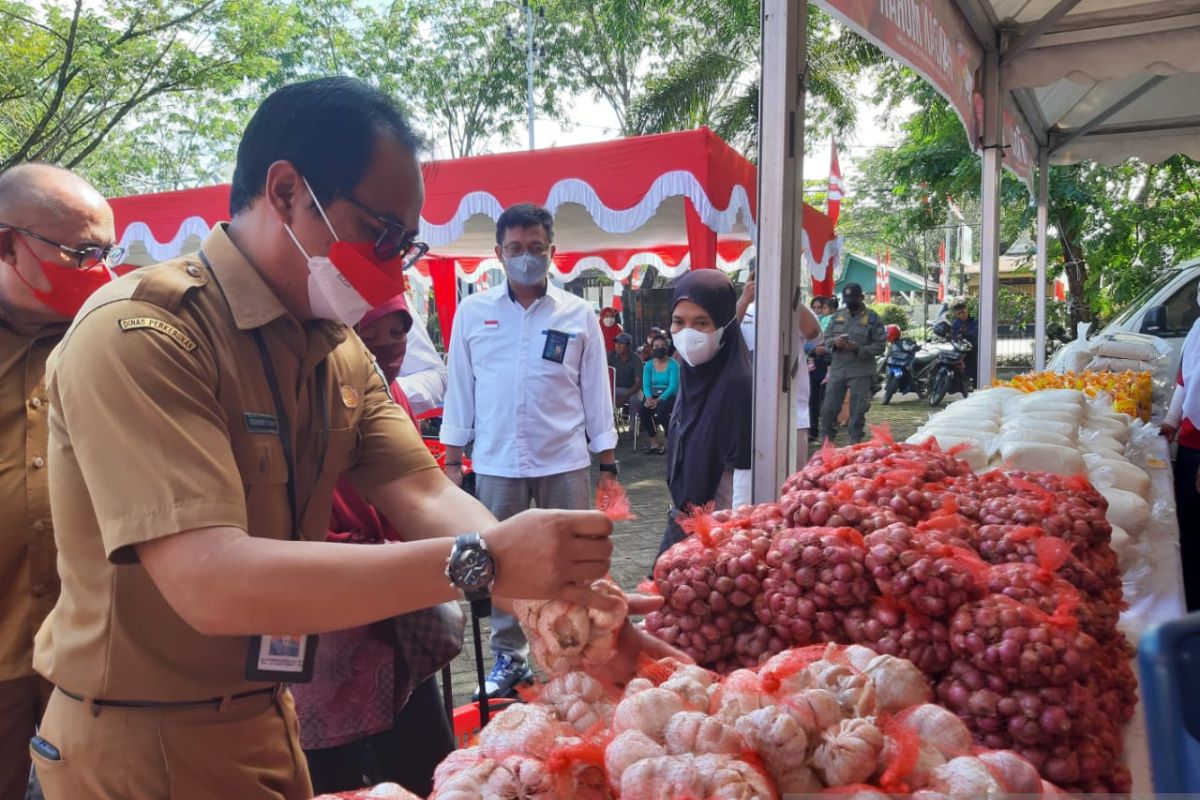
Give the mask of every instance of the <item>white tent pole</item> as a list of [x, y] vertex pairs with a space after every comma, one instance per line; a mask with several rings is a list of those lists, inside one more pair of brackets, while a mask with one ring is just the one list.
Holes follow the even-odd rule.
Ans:
[[1036, 260], [1035, 342], [1034, 365], [1037, 371], [1045, 370], [1046, 336], [1046, 298], [1048, 253], [1047, 248], [1048, 214], [1049, 150], [1043, 146], [1039, 151], [1038, 178]]
[[1002, 161], [1002, 114], [998, 52], [994, 49], [986, 53], [983, 73], [983, 85], [985, 105], [983, 138], [982, 201], [981, 262], [979, 307], [980, 311], [978, 364], [980, 386], [988, 386], [995, 380], [999, 275], [1000, 193]]
[[790, 369], [795, 318], [793, 299], [796, 293], [801, 255], [802, 163], [804, 148], [804, 103], [802, 87], [805, 59], [806, 4], [797, 0], [764, 0], [762, 7], [762, 73], [760, 93], [758, 263], [757, 271], [756, 342], [754, 371], [753, 480], [752, 499], [759, 503], [775, 498], [789, 468], [789, 451], [794, 439], [794, 413], [790, 390]]

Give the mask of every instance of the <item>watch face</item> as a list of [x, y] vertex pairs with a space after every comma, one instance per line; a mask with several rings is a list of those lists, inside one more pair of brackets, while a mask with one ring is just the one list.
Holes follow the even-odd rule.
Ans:
[[451, 566], [451, 576], [455, 584], [465, 591], [476, 591], [490, 588], [495, 576], [494, 562], [490, 555], [481, 548], [476, 546], [463, 549], [457, 553]]

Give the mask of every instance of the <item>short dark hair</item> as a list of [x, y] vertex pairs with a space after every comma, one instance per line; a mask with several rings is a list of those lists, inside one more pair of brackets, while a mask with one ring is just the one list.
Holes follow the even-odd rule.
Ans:
[[811, 299], [810, 303], [810, 307], [817, 304], [827, 305], [828, 300], [825, 296], [821, 295], [816, 295]]
[[503, 244], [504, 236], [509, 229], [516, 228], [527, 228], [539, 225], [543, 227], [549, 240], [553, 243], [553, 217], [547, 209], [531, 203], [521, 203], [509, 207], [501, 214], [496, 223], [496, 240], [497, 246]]
[[843, 295], [848, 294], [857, 294], [861, 295], [864, 294], [863, 286], [856, 282], [851, 282], [844, 285], [843, 290]]
[[832, 296], [825, 297], [827, 306], [829, 307], [831, 311], [836, 311], [839, 306], [839, 302], [836, 296]]
[[964, 302], [957, 302], [952, 308], [953, 312], [957, 312], [961, 310], [967, 310], [967, 304]]
[[665, 344], [669, 345], [669, 341], [664, 333], [660, 332], [653, 336], [651, 340], [651, 344], [657, 341], [662, 340]]
[[256, 110], [245, 130], [238, 148], [230, 195], [230, 212], [232, 217], [247, 209], [264, 190], [268, 168], [276, 161], [289, 161], [306, 178], [321, 204], [331, 201], [337, 192], [352, 190], [361, 180], [369, 164], [375, 139], [381, 132], [391, 134], [406, 148], [416, 154], [423, 148], [423, 141], [410, 124], [396, 101], [385, 93], [357, 79], [346, 77], [329, 77], [288, 85], [273, 92]]

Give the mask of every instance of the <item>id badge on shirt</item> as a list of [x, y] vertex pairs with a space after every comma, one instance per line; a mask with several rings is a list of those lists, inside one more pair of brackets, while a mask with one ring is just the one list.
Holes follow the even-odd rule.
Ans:
[[556, 330], [550, 329], [545, 332], [546, 340], [542, 355], [543, 359], [562, 364], [564, 360], [568, 343], [572, 334]]
[[312, 680], [318, 637], [314, 635], [306, 636], [252, 636], [249, 640], [245, 678], [254, 681], [298, 683], [306, 683]]

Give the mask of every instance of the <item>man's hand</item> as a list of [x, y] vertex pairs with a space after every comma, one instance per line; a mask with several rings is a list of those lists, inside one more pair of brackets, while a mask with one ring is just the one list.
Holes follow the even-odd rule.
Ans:
[[817, 345], [814, 350], [814, 354], [817, 356], [825, 356], [828, 352], [826, 347], [822, 344], [823, 345]]
[[483, 532], [482, 536], [496, 561], [497, 573], [494, 594], [513, 599], [562, 599], [590, 606], [609, 607], [610, 602], [589, 588], [592, 582], [610, 572], [612, 522], [601, 512], [533, 509], [514, 516]]
[[451, 465], [448, 464], [444, 470], [446, 477], [456, 486], [461, 487], [463, 480], [463, 472], [461, 464]]
[[1160, 427], [1160, 434], [1166, 438], [1168, 442], [1173, 441], [1177, 432], [1176, 426], [1164, 422]]
[[598, 489], [609, 490], [615, 489], [618, 484], [618, 476], [610, 472], [604, 471], [599, 472]]
[[[646, 632], [640, 624], [635, 625], [628, 617], [619, 634], [617, 652], [604, 666], [588, 671], [602, 683], [623, 686], [637, 674], [639, 656], [643, 655], [653, 660], [670, 657], [686, 664], [695, 663], [687, 655]], [[629, 615], [644, 615], [661, 607], [665, 601], [663, 597], [633, 594], [628, 596]]]
[[644, 403], [645, 407], [652, 410], [658, 406], [659, 402], [659, 398], [655, 397], [651, 397], [646, 399]]

